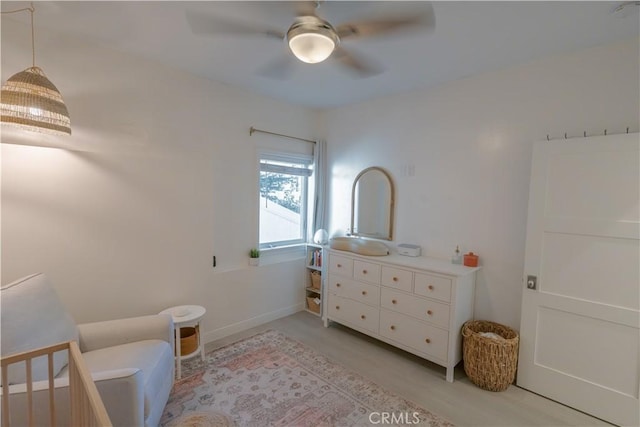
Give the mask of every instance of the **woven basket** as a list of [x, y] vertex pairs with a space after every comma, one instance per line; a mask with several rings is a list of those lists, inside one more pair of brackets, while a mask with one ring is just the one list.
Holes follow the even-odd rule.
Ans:
[[306, 297], [307, 301], [307, 305], [309, 310], [315, 313], [319, 314], [320, 312], [320, 305], [315, 302], [315, 298], [317, 297]]
[[180, 341], [181, 355], [183, 356], [188, 355], [194, 352], [198, 347], [198, 330], [194, 327], [182, 327], [180, 330]]
[[[519, 337], [518, 333], [509, 327], [488, 321], [468, 321], [462, 327], [464, 370], [470, 380], [480, 388], [491, 391], [505, 391], [514, 380], [517, 367]], [[481, 336], [482, 332], [492, 332], [505, 339], [498, 339]]]
[[314, 289], [318, 289], [318, 291], [321, 287], [321, 273], [318, 271], [312, 271], [311, 274], [311, 287]]

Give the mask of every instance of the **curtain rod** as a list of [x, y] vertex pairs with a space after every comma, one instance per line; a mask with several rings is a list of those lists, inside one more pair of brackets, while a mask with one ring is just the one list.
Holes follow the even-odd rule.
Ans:
[[316, 141], [312, 140], [305, 139], [297, 137], [281, 134], [263, 130], [257, 129], [253, 127], [250, 127], [250, 137], [255, 132], [263, 133], [282, 137], [298, 140], [311, 143], [316, 143]]

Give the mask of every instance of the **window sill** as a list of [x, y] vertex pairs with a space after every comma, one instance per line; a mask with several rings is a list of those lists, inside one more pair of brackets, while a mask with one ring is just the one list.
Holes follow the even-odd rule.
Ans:
[[268, 265], [291, 261], [305, 258], [306, 254], [306, 244], [297, 244], [293, 245], [271, 248], [260, 249], [261, 255], [259, 265]]
[[226, 274], [254, 268], [299, 260], [304, 260], [306, 257], [306, 244], [298, 244], [274, 248], [261, 249], [261, 254], [258, 265], [253, 266], [249, 264], [249, 257], [245, 258], [243, 263], [226, 266], [219, 266], [213, 269], [215, 274]]

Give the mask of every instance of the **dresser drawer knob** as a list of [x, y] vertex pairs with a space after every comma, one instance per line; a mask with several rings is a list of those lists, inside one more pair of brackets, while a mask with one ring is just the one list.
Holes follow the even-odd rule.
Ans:
[[434, 286], [433, 285], [429, 285], [428, 288], [431, 292], [432, 291], [434, 290]]
[[336, 283], [336, 287], [341, 287], [341, 284], [340, 283]]
[[339, 310], [340, 308], [340, 306], [336, 306], [336, 310]]
[[363, 274], [367, 274], [367, 270], [365, 269], [363, 270], [362, 271]]
[[399, 279], [397, 277], [393, 277], [392, 280], [394, 282], [398, 282]]
[[428, 345], [429, 344], [431, 343], [431, 340], [428, 338], [426, 338], [425, 341]]
[[362, 320], [366, 319], [366, 316], [364, 315], [362, 315], [360, 316]]
[[364, 296], [368, 294], [367, 293], [366, 291], [362, 291], [362, 295]]
[[433, 314], [432, 310], [428, 310], [427, 313], [427, 315], [431, 316]]
[[337, 266], [337, 268], [341, 268], [342, 266], [342, 265], [338, 263]]
[[393, 299], [392, 302], [392, 304], [397, 304], [397, 300]]
[[391, 330], [395, 330], [395, 326], [393, 325], [391, 325], [390, 328]]

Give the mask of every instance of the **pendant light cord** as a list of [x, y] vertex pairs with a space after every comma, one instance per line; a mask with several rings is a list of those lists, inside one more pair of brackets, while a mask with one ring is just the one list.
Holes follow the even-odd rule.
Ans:
[[30, 15], [31, 20], [32, 52], [32, 63], [35, 68], [35, 34], [34, 17], [35, 7], [32, 1], [29, 8], [23, 8], [15, 10], [7, 11], [0, 12], [0, 14], [8, 14], [21, 12], [25, 11], [29, 11], [31, 16]]
[[32, 47], [32, 62], [34, 68], [35, 66], [35, 36], [34, 15], [35, 9], [33, 3], [32, 1], [29, 9], [30, 13], [31, 21], [31, 25]]

